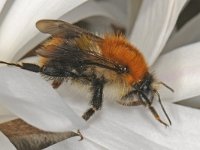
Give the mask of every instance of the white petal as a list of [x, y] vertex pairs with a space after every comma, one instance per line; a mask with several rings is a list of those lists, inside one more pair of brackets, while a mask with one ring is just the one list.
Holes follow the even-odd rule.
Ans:
[[72, 138], [68, 139], [59, 143], [56, 144], [45, 149], [46, 150], [67, 150], [65, 149], [70, 150], [81, 150], [79, 149], [84, 150], [107, 150], [106, 148], [102, 147], [102, 146], [95, 143], [87, 139], [83, 139], [82, 141], [78, 141], [78, 138]]
[[199, 110], [200, 106], [200, 96], [195, 96], [197, 97], [194, 97], [187, 99], [177, 102], [177, 103], [185, 106], [189, 106], [194, 108], [198, 108]]
[[[164, 146], [160, 145], [159, 143], [153, 142], [149, 139], [144, 136], [146, 135], [141, 135], [127, 128], [126, 126], [133, 126], [131, 125], [136, 124], [139, 126], [149, 122], [150, 127], [147, 128], [150, 129], [152, 124], [151, 119], [154, 121], [151, 117], [153, 116], [140, 115], [145, 110], [140, 107], [136, 110], [141, 110], [134, 115], [135, 112], [133, 112], [135, 108], [133, 106], [130, 112], [130, 107], [121, 107], [115, 103], [108, 103], [106, 98], [102, 110], [98, 112], [89, 120], [88, 124], [90, 125], [88, 129], [82, 130], [81, 132], [85, 138], [90, 140], [97, 144], [102, 146], [110, 150], [119, 150], [123, 149], [127, 150], [132, 149], [164, 149], [162, 150], [169, 149]], [[68, 85], [61, 87], [60, 92], [65, 89], [66, 93], [61, 93], [63, 97], [67, 97], [67, 103], [77, 112], [81, 115], [89, 108], [88, 103], [89, 100], [86, 95], [90, 92], [82, 94], [78, 92], [82, 90], [78, 90], [73, 86]], [[123, 119], [126, 119], [125, 123]], [[137, 120], [141, 117], [142, 119]], [[134, 117], [138, 115], [138, 117]], [[147, 120], [146, 122], [143, 120]], [[128, 108], [128, 112], [127, 109]]]
[[[59, 18], [61, 20], [66, 20], [67, 22], [74, 23], [86, 18], [93, 16], [103, 16], [116, 19], [109, 13], [109, 11], [101, 7], [100, 6], [97, 1], [88, 1], [84, 3], [67, 12], [67, 11], [60, 17]], [[26, 42], [24, 46], [18, 49], [13, 59], [15, 61], [17, 61], [28, 52], [42, 41], [50, 35], [47, 34], [40, 33], [35, 36], [32, 38], [30, 38], [28, 42]], [[35, 23], [34, 22], [31, 26], [35, 28]], [[56, 18], [50, 17], [53, 19], [57, 19], [58, 17], [54, 17]], [[81, 2], [83, 2], [82, 0]], [[36, 32], [38, 33], [38, 31]]]
[[[92, 17], [99, 18], [103, 17], [108, 19], [110, 21], [100, 20], [102, 23], [102, 25], [104, 21], [110, 28], [110, 22], [114, 23], [119, 24], [126, 27], [130, 14], [129, 13], [128, 17], [125, 10], [121, 10], [118, 5], [114, 5], [112, 4], [116, 2], [104, 1], [88, 1], [84, 3], [67, 12], [67, 11], [60, 17], [59, 18], [59, 19], [64, 20], [68, 21], [66, 22], [74, 23], [84, 19]], [[37, 35], [32, 38], [29, 38], [29, 41], [24, 44], [23, 47], [19, 46], [12, 60], [15, 61], [17, 61], [23, 56], [31, 49], [35, 47], [35, 45], [37, 45], [42, 41], [49, 35], [43, 34], [37, 34]], [[32, 28], [36, 29], [35, 28], [35, 23], [33, 23]], [[53, 19], [57, 19], [59, 17], [50, 17]], [[99, 27], [101, 23], [100, 24], [98, 24], [98, 21], [96, 21], [98, 25]], [[28, 33], [24, 31], [23, 31], [22, 33]], [[127, 6], [125, 2], [124, 6]], [[38, 31], [34, 31], [36, 32], [38, 33]], [[96, 25], [94, 24], [93, 24], [94, 26]]]
[[1, 123], [12, 120], [18, 118], [17, 116], [12, 113], [6, 108], [2, 105], [0, 105], [0, 123]]
[[127, 13], [131, 15], [126, 16], [130, 18], [128, 18], [128, 24], [127, 22], [128, 29], [126, 33], [129, 35], [132, 30], [133, 25], [136, 19], [137, 19], [138, 13], [140, 9], [142, 2], [143, 1], [137, 0], [131, 0], [133, 1], [129, 1], [129, 3], [127, 7]]
[[1, 0], [0, 3], [0, 14], [5, 5], [6, 1], [7, 0]]
[[194, 44], [183, 47], [170, 52], [160, 57], [153, 67], [153, 70], [155, 70], [155, 73], [158, 79], [164, 82], [173, 88], [176, 91], [173, 93], [169, 92], [168, 93], [166, 88], [161, 88], [163, 89], [161, 92], [162, 98], [173, 102], [182, 100], [186, 99], [200, 95], [200, 69], [199, 71], [200, 65], [200, 50], [199, 52], [200, 46], [200, 42]]
[[[158, 150], [162, 149], [163, 150], [169, 150], [167, 147], [163, 146], [158, 143], [151, 141], [152, 140], [147, 138], [146, 139], [145, 134], [142, 136], [135, 132], [127, 128], [122, 125], [118, 124], [118, 116], [113, 116], [116, 120], [109, 121], [111, 120], [107, 118], [100, 118], [102, 119], [101, 121], [97, 121], [91, 125], [90, 124], [90, 128], [89, 128], [83, 132], [83, 135], [87, 138], [91, 140], [92, 140], [98, 144], [103, 146], [110, 150], [120, 150], [125, 149], [123, 150], [137, 149], [141, 149]], [[129, 122], [132, 123], [137, 123], [137, 121], [133, 122]]]
[[66, 130], [81, 128], [84, 124], [81, 118], [77, 116], [63, 100], [59, 96], [50, 86], [47, 82], [46, 82], [37, 74], [22, 70], [23, 69], [18, 69], [10, 67], [2, 67], [0, 70], [0, 94], [1, 100], [0, 98], [0, 103], [9, 109], [10, 111], [30, 124], [46, 131], [68, 131]]
[[1, 132], [0, 133], [0, 140], [1, 150], [16, 150], [16, 148], [14, 146], [5, 135]]
[[130, 39], [143, 53], [147, 60], [150, 65], [152, 64], [160, 53], [172, 31], [177, 19], [180, 12], [187, 0], [161, 0], [163, 1], [157, 0], [143, 0], [143, 1], [140, 12], [137, 19], [131, 36]]
[[[178, 149], [182, 150], [195, 149], [199, 149], [200, 145], [199, 141], [200, 139], [200, 135], [198, 131], [200, 130], [200, 122], [199, 120], [200, 114], [199, 110], [192, 109], [181, 106], [178, 106], [174, 104], [164, 103], [165, 108], [172, 122], [172, 126], [166, 128], [155, 119], [152, 115], [149, 110], [144, 108], [143, 106], [137, 107], [132, 107], [120, 106], [119, 104], [108, 102], [108, 100], [104, 98], [104, 104], [101, 110], [94, 115], [88, 123], [90, 125], [88, 129], [82, 131], [82, 133], [86, 139], [88, 139], [106, 148], [111, 150], [132, 149]], [[74, 108], [77, 112], [82, 113], [90, 106], [85, 107], [88, 103], [87, 101], [83, 101], [83, 95], [80, 96], [76, 95], [76, 99], [74, 100], [67, 99], [69, 105]], [[162, 112], [157, 102], [156, 107], [162, 119], [167, 122], [165, 117]]]
[[190, 21], [185, 24], [178, 32], [174, 34], [174, 36], [170, 38], [170, 39], [166, 45], [165, 49], [163, 50], [166, 52], [182, 46], [197, 42], [198, 41], [200, 41], [200, 33], [199, 29], [200, 23], [200, 14], [196, 16]]
[[13, 114], [6, 114], [2, 115], [1, 113], [0, 118], [0, 123], [2, 123], [15, 119], [19, 118]]
[[13, 2], [11, 7], [8, 13], [2, 23], [0, 29], [0, 44], [1, 54], [0, 59], [9, 60], [13, 58], [18, 50], [19, 49], [39, 32], [34, 26], [36, 22], [40, 19], [49, 18], [58, 18], [67, 12], [71, 10], [81, 4], [85, 2], [85, 0], [81, 1], [82, 0], [61, 0], [57, 1], [51, 0], [37, 0], [31, 1], [21, 0], [17, 0]]

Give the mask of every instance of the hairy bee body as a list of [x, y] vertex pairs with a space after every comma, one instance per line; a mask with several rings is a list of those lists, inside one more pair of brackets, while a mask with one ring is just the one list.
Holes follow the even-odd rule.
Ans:
[[102, 107], [104, 86], [117, 88], [119, 96], [118, 100], [119, 104], [130, 106], [143, 105], [149, 108], [149, 109], [158, 121], [165, 125], [168, 125], [161, 120], [155, 109], [151, 106], [154, 99], [154, 95], [157, 95], [163, 110], [170, 124], [171, 124], [170, 120], [165, 111], [161, 103], [159, 94], [154, 85], [157, 84], [162, 84], [169, 88], [169, 87], [162, 82], [158, 82], [148, 70], [148, 67], [143, 56], [138, 49], [129, 43], [123, 35], [110, 35], [108, 34], [103, 37], [99, 37], [83, 29], [60, 20], [42, 20], [37, 22], [36, 26], [41, 32], [50, 34], [52, 36], [37, 46], [35, 49], [40, 58], [39, 65], [23, 63], [21, 66], [17, 64], [2, 62], [9, 65], [13, 65], [24, 69], [40, 73], [53, 81], [52, 86], [57, 89], [61, 85], [63, 81], [71, 79], [72, 80], [91, 87], [92, 97], [90, 104], [92, 105], [82, 116], [86, 121], [98, 110]]
[[[89, 65], [83, 68], [81, 73], [85, 73], [89, 76], [94, 73], [97, 77], [104, 77], [107, 82], [112, 82], [116, 83], [117, 82], [129, 86], [142, 80], [144, 76], [148, 73], [148, 68], [142, 54], [134, 47], [126, 41], [125, 37], [124, 36], [116, 35], [106, 35], [102, 41], [98, 43], [99, 42], [91, 42], [89, 38], [90, 37], [88, 37], [84, 35], [74, 40], [66, 40], [61, 38], [55, 37], [53, 37], [49, 39], [40, 45], [39, 48], [40, 48], [52, 53], [59, 53], [59, 49], [57, 52], [57, 47], [66, 47], [69, 45], [74, 45], [76, 44], [78, 48], [82, 48], [80, 49], [87, 51], [87, 53], [94, 52], [95, 54], [107, 59], [118, 64], [125, 67], [126, 70], [127, 68], [127, 72], [123, 73], [117, 72], [114, 71], [109, 68], [104, 68], [100, 66], [89, 66]], [[44, 57], [41, 56], [40, 63], [41, 67], [42, 66], [48, 65], [48, 63], [56, 63], [57, 59], [54, 60]], [[79, 67], [81, 64], [78, 66], [74, 66], [74, 70], [78, 71]], [[73, 60], [74, 57], [69, 58]]]

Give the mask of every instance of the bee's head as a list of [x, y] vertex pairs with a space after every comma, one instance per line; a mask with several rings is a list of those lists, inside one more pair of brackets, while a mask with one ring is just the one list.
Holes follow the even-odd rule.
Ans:
[[133, 86], [136, 91], [145, 93], [147, 95], [151, 94], [152, 91], [153, 93], [154, 89], [153, 84], [155, 80], [151, 74], [147, 73], [142, 80], [135, 84]]
[[158, 90], [159, 85], [162, 85], [169, 89], [169, 90], [173, 92], [174, 90], [164, 83], [160, 81], [157, 81], [152, 74], [148, 73], [147, 73], [142, 80], [137, 83], [133, 85], [133, 88], [140, 93], [142, 93], [146, 95], [148, 97], [150, 97], [156, 94], [158, 94], [157, 88]]
[[143, 79], [139, 82], [133, 85], [134, 91], [134, 93], [138, 96], [138, 100], [144, 105], [150, 107], [151, 107], [155, 94], [158, 98], [158, 100], [164, 113], [166, 116], [170, 124], [171, 124], [171, 122], [161, 102], [160, 94], [159, 94], [157, 90], [159, 85], [162, 85], [169, 89], [169, 90], [173, 92], [173, 89], [168, 86], [164, 83], [156, 80], [151, 73], [147, 73]]

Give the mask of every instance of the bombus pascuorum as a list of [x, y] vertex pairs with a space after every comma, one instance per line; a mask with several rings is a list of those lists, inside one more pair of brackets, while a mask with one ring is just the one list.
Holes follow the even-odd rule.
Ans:
[[83, 29], [60, 20], [41, 20], [36, 23], [36, 26], [41, 32], [50, 34], [52, 36], [37, 46], [36, 50], [37, 54], [41, 57], [39, 65], [27, 63], [17, 64], [4, 62], [0, 62], [9, 65], [15, 66], [27, 70], [40, 73], [48, 77], [53, 80], [52, 86], [55, 88], [59, 87], [65, 79], [71, 79], [85, 84], [86, 83], [91, 86], [92, 92], [91, 106], [82, 116], [86, 121], [97, 111], [102, 107], [103, 97], [103, 90], [106, 84], [112, 85], [112, 84], [116, 83], [121, 86], [122, 90], [124, 91], [121, 95], [121, 97], [118, 101], [119, 104], [129, 106], [143, 105], [148, 108], [155, 118], [158, 121], [168, 127], [168, 124], [161, 120], [155, 109], [152, 105], [155, 95], [156, 95], [163, 111], [171, 126], [171, 122], [161, 102], [160, 96], [155, 85], [163, 85], [170, 90], [174, 91], [161, 81], [157, 81], [151, 73], [149, 73], [148, 67], [143, 56], [138, 49], [130, 44], [123, 35], [106, 35], [102, 38], [95, 35]]

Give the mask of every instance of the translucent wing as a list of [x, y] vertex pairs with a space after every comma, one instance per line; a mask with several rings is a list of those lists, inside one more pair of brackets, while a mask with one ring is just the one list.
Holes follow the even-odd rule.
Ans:
[[40, 31], [44, 33], [48, 33], [52, 35], [53, 36], [42, 43], [37, 47], [37, 53], [41, 56], [54, 61], [55, 62], [62, 62], [62, 65], [75, 67], [86, 66], [96, 66], [105, 68], [118, 72], [122, 72], [122, 70], [126, 67], [124, 67], [117, 63], [107, 59], [103, 57], [99, 51], [99, 46], [98, 46], [103, 40], [103, 39], [83, 29], [63, 21], [57, 20], [41, 20], [37, 22], [36, 26]]
[[96, 36], [93, 34], [83, 29], [66, 22], [59, 20], [41, 20], [36, 23], [36, 28], [37, 26], [38, 30], [44, 33], [48, 33], [54, 36], [59, 36], [67, 39], [72, 38], [79, 37], [84, 34], [89, 36], [94, 39], [93, 40], [97, 41], [102, 40], [100, 37]]
[[69, 45], [61, 46], [57, 46], [55, 50], [54, 48], [54, 51], [49, 51], [42, 49], [38, 49], [37, 52], [39, 55], [48, 59], [56, 64], [61, 63], [65, 66], [69, 66], [73, 68], [95, 66], [108, 69], [119, 73], [122, 73], [124, 69], [124, 66], [121, 65], [113, 62], [107, 59], [106, 59], [100, 55], [99, 55], [95, 52], [91, 51], [83, 50], [73, 45], [67, 44]]

